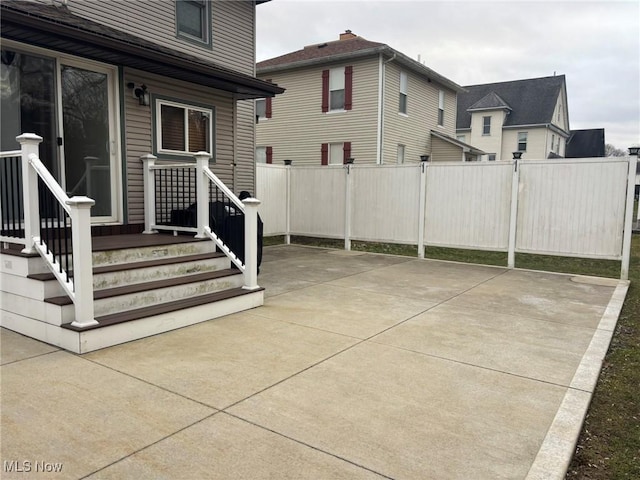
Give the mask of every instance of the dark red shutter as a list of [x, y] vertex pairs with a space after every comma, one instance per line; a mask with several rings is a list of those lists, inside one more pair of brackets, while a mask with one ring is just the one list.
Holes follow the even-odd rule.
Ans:
[[343, 147], [343, 163], [346, 164], [347, 159], [351, 157], [351, 142], [344, 142]]
[[329, 112], [329, 70], [324, 70], [322, 73], [322, 112]]
[[272, 98], [270, 97], [266, 97], [265, 104], [265, 114], [266, 118], [272, 118]]
[[[265, 114], [266, 118], [272, 118], [272, 97], [266, 97], [265, 102]], [[272, 79], [267, 79], [266, 82], [272, 83]]]
[[346, 66], [345, 69], [345, 110], [352, 110], [352, 86], [353, 66]]
[[328, 145], [327, 143], [323, 143], [321, 147], [321, 165], [328, 165]]
[[266, 163], [268, 164], [272, 164], [273, 162], [273, 149], [271, 146], [267, 146], [266, 149]]

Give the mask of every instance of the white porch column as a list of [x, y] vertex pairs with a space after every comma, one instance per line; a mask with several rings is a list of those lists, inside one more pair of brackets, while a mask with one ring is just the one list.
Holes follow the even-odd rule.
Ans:
[[145, 228], [142, 233], [147, 234], [157, 233], [157, 230], [152, 229], [151, 225], [155, 225], [155, 172], [151, 169], [155, 164], [157, 157], [151, 154], [147, 154], [140, 157], [143, 164], [143, 183]]
[[205, 231], [205, 227], [209, 227], [209, 199], [210, 183], [204, 172], [205, 167], [208, 167], [211, 156], [208, 152], [199, 151], [195, 154], [196, 162], [196, 176], [197, 210], [197, 233], [194, 238], [206, 238]]
[[244, 216], [245, 228], [245, 252], [244, 263], [245, 267], [244, 274], [244, 283], [243, 288], [249, 290], [255, 290], [260, 288], [257, 282], [258, 256], [258, 224], [257, 219], [260, 200], [253, 198], [247, 198], [242, 201], [245, 208]]
[[74, 196], [66, 202], [69, 206], [72, 229], [73, 266], [73, 279], [75, 299], [74, 303], [75, 311], [75, 320], [72, 325], [80, 328], [98, 324], [94, 317], [92, 266], [91, 219], [90, 209], [96, 202], [85, 196]]
[[15, 138], [21, 145], [21, 162], [23, 181], [24, 228], [25, 234], [25, 248], [21, 251], [24, 253], [36, 253], [33, 243], [33, 238], [39, 236], [40, 222], [39, 204], [38, 183], [38, 174], [30, 165], [29, 160], [29, 156], [33, 154], [39, 158], [39, 145], [43, 139], [39, 136], [33, 133], [25, 133]]

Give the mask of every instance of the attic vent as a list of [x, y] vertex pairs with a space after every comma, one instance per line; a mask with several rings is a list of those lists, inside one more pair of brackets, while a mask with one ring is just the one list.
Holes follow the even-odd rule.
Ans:
[[318, 44], [318, 48], [323, 48], [327, 46], [327, 43], [324, 43], [319, 45]]

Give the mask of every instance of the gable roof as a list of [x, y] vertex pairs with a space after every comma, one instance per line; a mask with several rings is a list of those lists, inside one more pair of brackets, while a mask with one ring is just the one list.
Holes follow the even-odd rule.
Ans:
[[580, 158], [601, 157], [605, 157], [605, 133], [604, 128], [596, 129], [571, 130], [569, 139], [567, 140], [565, 154], [565, 158]]
[[380, 54], [392, 59], [405, 67], [456, 92], [463, 92], [464, 88], [426, 66], [383, 43], [371, 41], [347, 31], [339, 40], [306, 46], [302, 49], [256, 63], [256, 70], [258, 75], [263, 75], [274, 72], [327, 64]]
[[283, 88], [211, 62], [166, 47], [73, 14], [66, 6], [14, 0], [2, 0], [0, 17], [2, 38], [10, 39], [112, 64], [125, 66], [234, 93], [240, 99], [268, 97], [284, 92]]
[[511, 108], [511, 113], [507, 115], [504, 123], [504, 127], [523, 125], [537, 125], [551, 123], [557, 100], [565, 83], [565, 75], [554, 76], [470, 86], [463, 87], [468, 91], [458, 95], [456, 129], [470, 129], [471, 121], [470, 109], [484, 98], [498, 98]]
[[504, 109], [511, 110], [511, 107], [498, 95], [493, 91], [483, 97], [475, 103], [468, 108], [467, 111], [483, 110], [496, 109]]

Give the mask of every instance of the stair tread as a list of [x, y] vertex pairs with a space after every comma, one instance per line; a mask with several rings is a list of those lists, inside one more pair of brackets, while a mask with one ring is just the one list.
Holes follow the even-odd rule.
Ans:
[[117, 324], [157, 315], [167, 313], [228, 299], [264, 290], [263, 288], [252, 290], [248, 290], [241, 287], [226, 290], [159, 304], [128, 311], [101, 316], [96, 318], [97, 325], [81, 328], [76, 327], [69, 324], [62, 325], [62, 328], [75, 331], [86, 331]]
[[[238, 269], [227, 269], [182, 276], [142, 283], [133, 284], [125, 286], [103, 289], [94, 291], [94, 300], [104, 299], [121, 295], [143, 292], [145, 291], [204, 281], [242, 274]], [[46, 298], [45, 302], [62, 306], [72, 304], [71, 298], [65, 294], [61, 296]]]
[[[93, 268], [93, 274], [111, 273], [121, 271], [129, 270], [182, 263], [225, 257], [224, 253], [218, 252], [210, 252], [201, 254], [187, 255], [176, 257], [172, 257], [121, 264], [107, 265]], [[56, 279], [52, 272], [46, 272], [48, 273], [32, 274], [28, 275], [27, 278], [43, 281]], [[70, 272], [68, 276], [73, 277], [73, 272]]]

